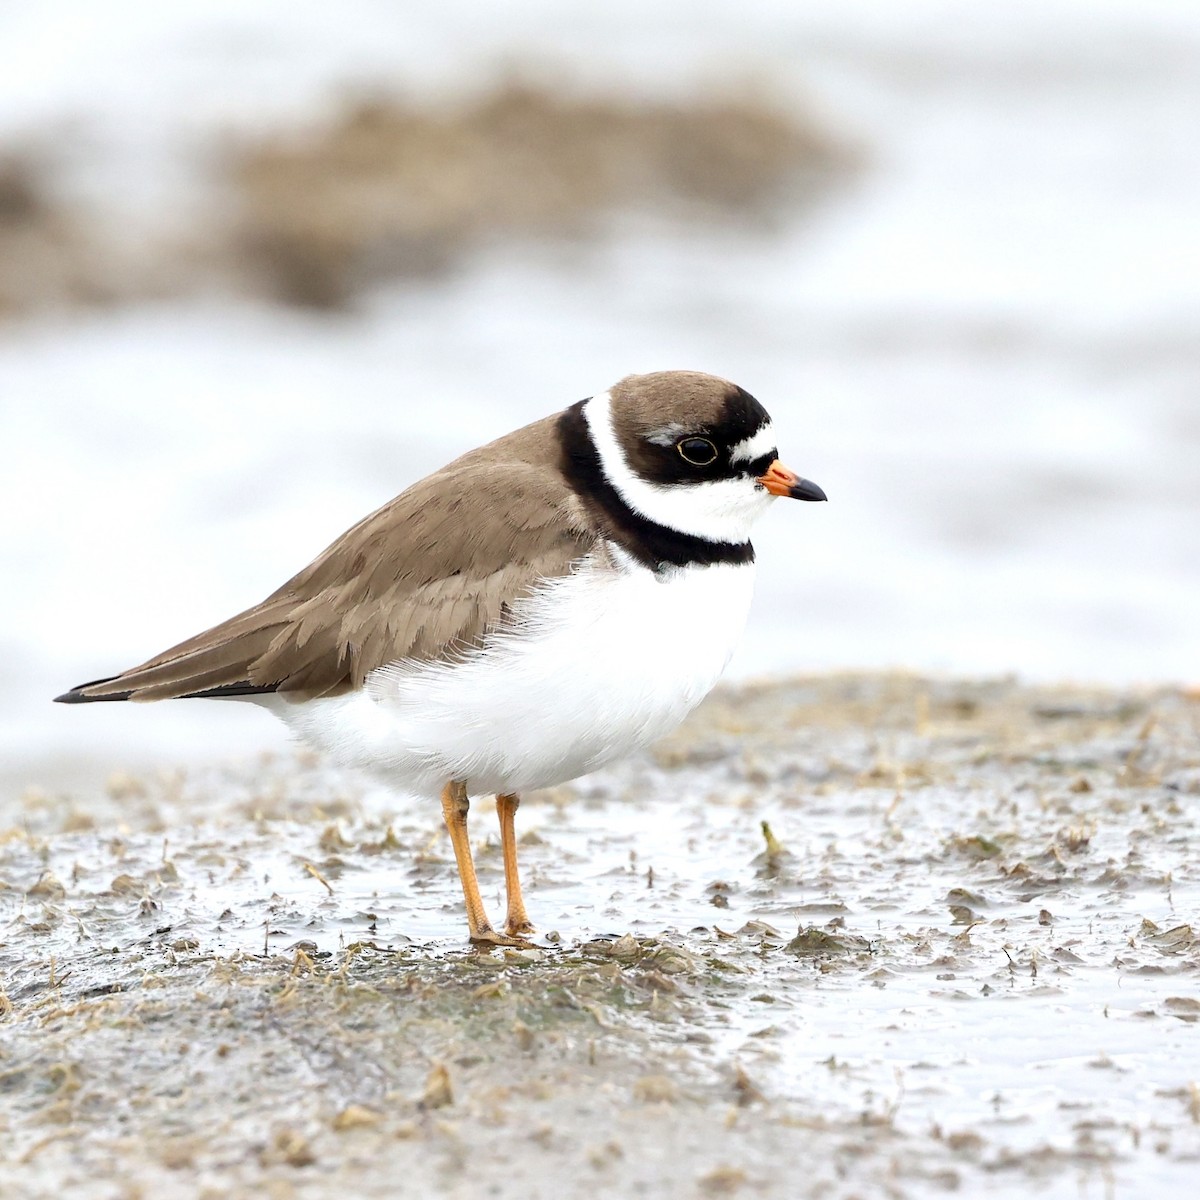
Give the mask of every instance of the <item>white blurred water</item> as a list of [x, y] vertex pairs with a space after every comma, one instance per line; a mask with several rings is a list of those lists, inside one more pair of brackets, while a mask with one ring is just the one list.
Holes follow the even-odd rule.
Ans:
[[284, 742], [268, 716], [214, 704], [68, 709], [47, 702], [65, 687], [124, 667], [264, 596], [355, 519], [456, 453], [637, 371], [684, 366], [730, 376], [757, 395], [775, 415], [785, 462], [827, 488], [828, 506], [778, 505], [763, 524], [758, 599], [737, 674], [877, 666], [1119, 682], [1200, 679], [1200, 9], [1184, 3], [893, 3], [566, 5], [340, 5], [106, 5], [62, 0], [0, 14], [0, 131], [14, 139], [56, 136], [65, 191], [163, 226], [187, 224], [205, 146], [227, 132], [317, 112], [347, 83], [437, 94], [478, 87], [529, 61], [571, 84], [658, 96], [753, 79], [787, 101], [804, 102], [865, 147], [869, 165], [858, 185], [770, 237], [725, 227], [682, 231], [628, 219], [592, 247], [517, 244], [482, 254], [451, 279], [380, 290], [354, 316], [320, 317], [217, 300], [0, 325], [0, 573], [0, 754], [5, 779], [36, 781], [73, 760], [105, 766], [228, 755]]

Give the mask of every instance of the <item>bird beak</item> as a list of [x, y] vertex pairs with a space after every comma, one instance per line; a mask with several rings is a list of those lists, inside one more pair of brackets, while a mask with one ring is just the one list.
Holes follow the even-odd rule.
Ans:
[[779, 460], [774, 460], [764, 475], [758, 477], [757, 481], [772, 495], [810, 501], [826, 501], [827, 496], [820, 486], [808, 480], [803, 479], [782, 465]]

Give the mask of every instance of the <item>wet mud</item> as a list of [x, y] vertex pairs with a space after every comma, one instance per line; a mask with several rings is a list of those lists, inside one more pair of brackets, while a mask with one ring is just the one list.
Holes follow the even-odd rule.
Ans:
[[[1200, 1158], [1200, 697], [1169, 689], [1125, 693], [876, 675], [824, 677], [724, 690], [654, 751], [571, 786], [527, 797], [517, 817], [527, 904], [540, 929], [537, 949], [475, 949], [464, 943], [460, 893], [437, 804], [401, 800], [303, 755], [199, 773], [112, 777], [106, 790], [30, 790], [0, 797], [0, 1168], [6, 1197], [631, 1196], [1192, 1195]], [[471, 818], [482, 887], [494, 917], [503, 913], [503, 874], [492, 804], [480, 799]]]

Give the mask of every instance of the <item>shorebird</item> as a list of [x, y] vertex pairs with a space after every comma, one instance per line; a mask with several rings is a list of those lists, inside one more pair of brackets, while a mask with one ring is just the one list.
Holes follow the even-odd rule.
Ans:
[[[415, 484], [347, 531], [299, 573], [257, 605], [121, 674], [75, 687], [56, 699], [64, 703], [209, 697], [248, 700], [270, 709], [298, 735], [339, 763], [370, 770], [405, 791], [439, 796], [461, 879], [470, 937], [477, 942], [521, 945], [532, 930], [518, 876], [515, 819], [520, 793], [569, 781], [644, 747], [673, 729], [716, 684], [742, 635], [755, 578], [751, 528], [775, 497], [825, 501], [824, 491], [780, 464], [772, 422], [762, 405], [741, 387], [704, 373], [669, 371], [628, 377], [608, 389], [466, 454]], [[508, 901], [503, 933], [489, 923], [480, 894], [467, 832], [469, 795], [496, 794]]]

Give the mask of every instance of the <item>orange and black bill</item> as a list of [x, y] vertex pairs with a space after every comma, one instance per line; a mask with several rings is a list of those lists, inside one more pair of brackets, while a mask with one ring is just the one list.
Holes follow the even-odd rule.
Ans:
[[827, 497], [822, 488], [811, 481], [801, 478], [785, 467], [777, 458], [762, 476], [758, 477], [758, 482], [773, 495], [809, 501], [826, 501]]

